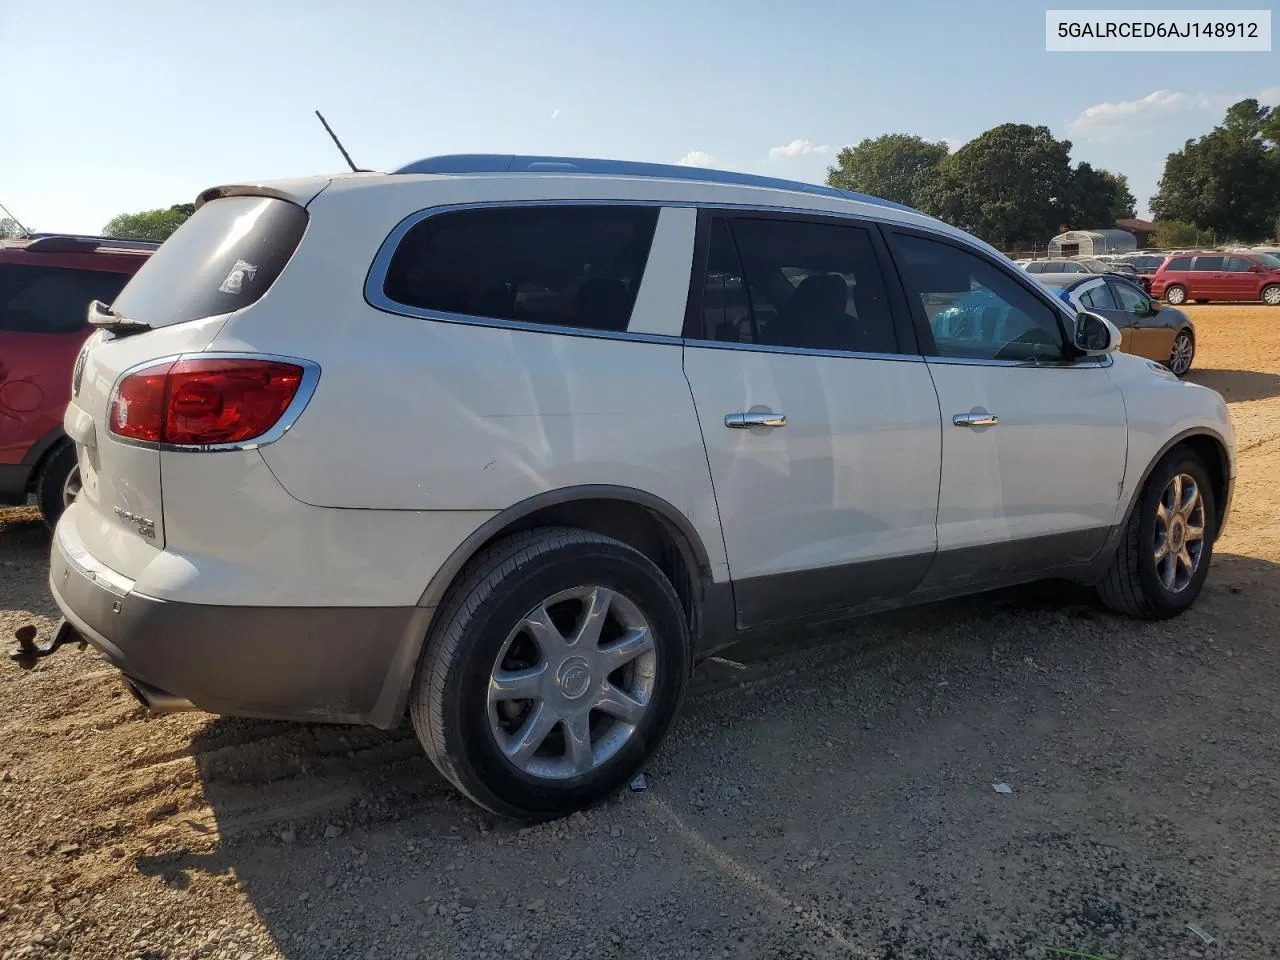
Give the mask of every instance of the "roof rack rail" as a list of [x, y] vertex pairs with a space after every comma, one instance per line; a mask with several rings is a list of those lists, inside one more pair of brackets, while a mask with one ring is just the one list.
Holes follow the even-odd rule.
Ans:
[[686, 180], [792, 191], [874, 204], [912, 212], [920, 212], [903, 204], [828, 186], [743, 173], [677, 165], [602, 159], [501, 154], [457, 154], [424, 158], [394, 170], [392, 174], [468, 174], [513, 172], [532, 173], [590, 174]]
[[154, 241], [92, 235], [70, 234], [46, 232], [31, 233], [23, 238], [26, 242], [25, 249], [35, 252], [71, 252], [102, 248], [118, 249], [151, 250], [157, 249], [160, 244]]

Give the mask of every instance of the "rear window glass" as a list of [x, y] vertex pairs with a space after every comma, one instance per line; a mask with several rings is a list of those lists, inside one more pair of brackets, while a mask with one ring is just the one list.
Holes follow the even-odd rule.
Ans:
[[451, 212], [428, 217], [408, 231], [391, 260], [384, 284], [384, 295], [399, 304], [450, 314], [618, 332], [626, 330], [650, 250], [658, 213], [656, 208], [632, 206], [554, 205], [547, 206], [497, 207]]
[[1195, 271], [1219, 271], [1223, 270], [1224, 264], [1224, 258], [1220, 256], [1201, 256], [1195, 258], [1194, 267]]
[[233, 312], [253, 304], [266, 292], [284, 268], [302, 238], [308, 219], [304, 209], [290, 202], [273, 198], [249, 196], [217, 199], [205, 204], [161, 245], [120, 294], [114, 305], [117, 312], [155, 327]]
[[129, 278], [128, 274], [88, 270], [17, 264], [0, 264], [0, 332], [64, 334], [87, 330], [87, 308], [92, 299], [112, 303]]
[[1182, 256], [1180, 257], [1175, 257], [1170, 260], [1165, 268], [1166, 271], [1185, 271], [1190, 269], [1191, 257]]

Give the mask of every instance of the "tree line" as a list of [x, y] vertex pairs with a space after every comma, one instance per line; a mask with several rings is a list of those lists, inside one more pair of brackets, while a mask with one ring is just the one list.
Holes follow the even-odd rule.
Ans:
[[[842, 149], [826, 177], [829, 185], [882, 197], [919, 208], [1005, 249], [1043, 243], [1063, 228], [1090, 229], [1113, 227], [1117, 219], [1133, 217], [1135, 201], [1124, 176], [1083, 162], [1073, 167], [1070, 160], [1071, 141], [1055, 139], [1047, 127], [1003, 123], [950, 152], [945, 144], [906, 134], [888, 134]], [[1248, 98], [1228, 108], [1224, 122], [1202, 137], [1186, 141], [1182, 149], [1168, 156], [1151, 208], [1159, 223], [1157, 244], [1182, 247], [1227, 239], [1251, 242], [1280, 235], [1280, 108], [1267, 108]]]
[[[992, 128], [952, 152], [946, 144], [903, 133], [888, 134], [843, 148], [827, 172], [827, 184], [910, 205], [1008, 250], [1043, 244], [1062, 229], [1112, 228], [1117, 219], [1134, 217], [1135, 201], [1124, 175], [1070, 160], [1071, 141], [1055, 139], [1048, 127], [1009, 123]], [[1228, 108], [1223, 123], [1169, 155], [1150, 209], [1159, 222], [1155, 243], [1167, 247], [1195, 246], [1226, 240], [1252, 242], [1280, 236], [1280, 107], [1269, 108], [1247, 98]], [[195, 210], [191, 203], [117, 216], [103, 230], [107, 236], [163, 241]]]

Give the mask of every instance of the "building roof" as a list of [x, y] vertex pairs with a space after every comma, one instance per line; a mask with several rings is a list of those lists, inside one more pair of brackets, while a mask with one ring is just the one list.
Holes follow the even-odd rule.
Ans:
[[1115, 226], [1121, 229], [1134, 232], [1153, 232], [1156, 228], [1156, 224], [1150, 221], [1134, 218], [1126, 218], [1116, 220]]

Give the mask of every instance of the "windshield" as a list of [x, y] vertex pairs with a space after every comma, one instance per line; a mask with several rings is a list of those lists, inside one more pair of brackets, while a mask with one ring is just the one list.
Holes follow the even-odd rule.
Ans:
[[1265, 253], [1257, 253], [1252, 255], [1265, 266], [1272, 269], [1280, 268], [1280, 257], [1273, 254]]

